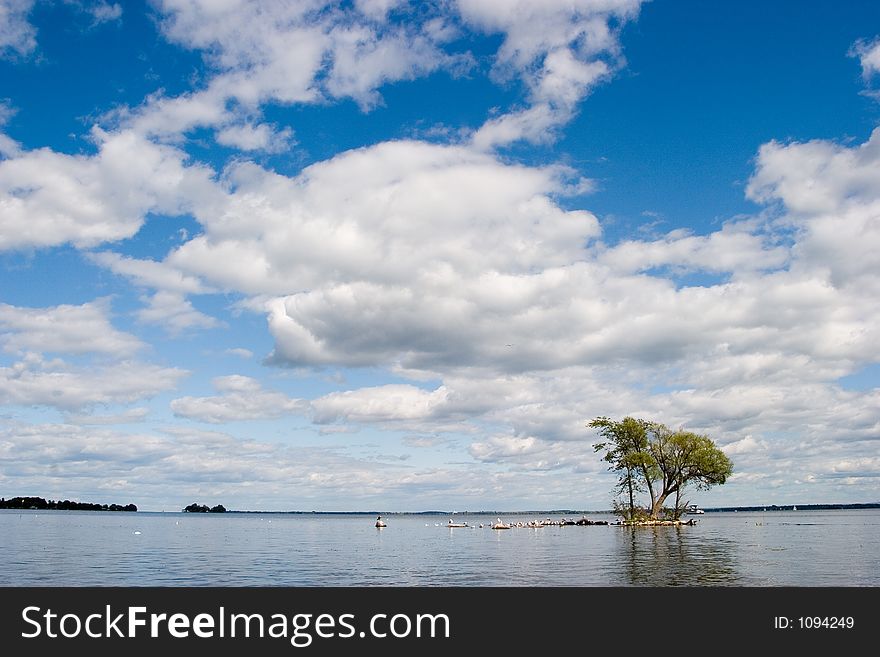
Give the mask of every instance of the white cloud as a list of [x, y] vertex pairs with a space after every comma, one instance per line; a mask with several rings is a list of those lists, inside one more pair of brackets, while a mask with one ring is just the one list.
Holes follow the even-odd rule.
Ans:
[[79, 247], [88, 247], [133, 236], [138, 231], [148, 211], [173, 215], [187, 212], [189, 204], [195, 199], [203, 200], [214, 192], [210, 169], [199, 166], [186, 166], [186, 154], [170, 147], [153, 144], [131, 132], [107, 133], [95, 129], [98, 152], [94, 155], [67, 155], [46, 148], [28, 151], [0, 162], [0, 213], [3, 229], [0, 233], [0, 250], [18, 248], [55, 246], [69, 242]]
[[334, 98], [352, 97], [364, 109], [368, 109], [380, 103], [381, 98], [377, 90], [383, 83], [420, 77], [446, 64], [450, 66], [453, 60], [438, 50], [429, 35], [415, 34], [409, 30], [397, 28], [385, 34], [378, 34], [370, 26], [336, 26], [331, 32], [333, 63], [325, 82], [326, 91]]
[[731, 222], [724, 225], [721, 230], [705, 235], [692, 235], [684, 231], [676, 230], [655, 241], [629, 240], [620, 243], [601, 254], [599, 261], [620, 273], [635, 273], [662, 267], [669, 267], [677, 271], [687, 271], [751, 273], [755, 271], [776, 269], [786, 264], [790, 254], [787, 248], [773, 244], [771, 236], [755, 233], [756, 225], [752, 222], [739, 223]]
[[[206, 231], [169, 254], [166, 265], [203, 278], [211, 285], [258, 295], [297, 295], [272, 302], [273, 323], [301, 304], [316, 308], [373, 302], [388, 304], [410, 298], [410, 285], [436, 292], [442, 305], [459, 304], [460, 284], [484, 276], [499, 294], [516, 297], [529, 294], [516, 289], [521, 282], [529, 289], [529, 273], [554, 264], [563, 265], [582, 256], [584, 243], [598, 234], [598, 222], [589, 212], [564, 212], [549, 197], [565, 187], [564, 171], [557, 168], [538, 169], [503, 164], [500, 160], [462, 148], [437, 146], [415, 142], [393, 142], [347, 153], [310, 167], [293, 180], [246, 164], [232, 169], [228, 179], [233, 188], [222, 207], [214, 205], [210, 214], [196, 208]], [[232, 269], [226, 265], [233, 256], [240, 265]], [[413, 296], [411, 302], [429, 303]]]
[[244, 348], [232, 348], [227, 350], [223, 353], [236, 356], [245, 359], [251, 359], [254, 355], [252, 351]]
[[272, 153], [282, 152], [289, 148], [293, 133], [289, 127], [279, 131], [266, 123], [256, 124], [245, 123], [238, 125], [230, 125], [219, 130], [216, 137], [218, 143], [246, 151], [262, 151]]
[[142, 300], [146, 301], [146, 306], [136, 312], [136, 316], [141, 322], [162, 326], [166, 332], [172, 335], [178, 335], [187, 330], [195, 328], [206, 329], [216, 328], [222, 325], [220, 321], [195, 309], [190, 301], [181, 294], [167, 291], [158, 291]]
[[[537, 141], [552, 139], [555, 130], [570, 120], [578, 104], [594, 86], [623, 65], [617, 34], [621, 24], [636, 17], [642, 0], [507, 2], [472, 0], [415, 6], [402, 2], [379, 1], [359, 2], [351, 9], [321, 0], [268, 5], [252, 0], [209, 4], [195, 0], [160, 0], [162, 32], [171, 42], [202, 51], [214, 74], [202, 88], [173, 98], [157, 92], [140, 108], [119, 114], [124, 124], [140, 133], [171, 140], [197, 127], [216, 127], [219, 143], [249, 150], [283, 148], [284, 142], [263, 125], [253, 126], [252, 121], [265, 103], [313, 103], [333, 99], [352, 99], [365, 111], [383, 102], [379, 91], [384, 84], [421, 77], [443, 68], [455, 73], [473, 67], [473, 55], [446, 47], [464, 25], [491, 34], [502, 33], [505, 41], [495, 55], [494, 71], [499, 80], [519, 75], [527, 87], [529, 107], [489, 120], [474, 136], [474, 143], [484, 149], [522, 139]], [[389, 21], [389, 11], [406, 11], [407, 21]]]
[[778, 199], [797, 217], [825, 214], [872, 204], [880, 198], [880, 130], [876, 129], [866, 143], [851, 147], [824, 140], [785, 144], [773, 140], [760, 147], [755, 174], [750, 179], [747, 191], [748, 197], [758, 202], [766, 203]]
[[[36, 36], [37, 30], [29, 21], [29, 15], [36, 4], [36, 0], [0, 0], [0, 57], [7, 56], [11, 53], [21, 56], [29, 55], [37, 46]], [[93, 25], [118, 20], [122, 15], [122, 7], [116, 3], [111, 3], [104, 0], [64, 0], [64, 4], [71, 6], [76, 11], [85, 12], [93, 18]]]
[[16, 157], [20, 152], [20, 144], [6, 135], [1, 133], [0, 134], [0, 158], [5, 157]]
[[[0, 132], [0, 159], [8, 157], [16, 157], [20, 152], [20, 144], [8, 136]], [[9, 101], [0, 100], [0, 128], [6, 125], [15, 114], [16, 110]]]
[[109, 319], [109, 303], [107, 299], [103, 299], [77, 306], [65, 305], [42, 308], [23, 308], [0, 303], [0, 342], [7, 351], [18, 352], [30, 351], [75, 354], [93, 353], [125, 358], [130, 356], [145, 345], [137, 338], [114, 328]]
[[442, 387], [430, 392], [407, 384], [390, 384], [382, 386], [332, 393], [311, 402], [312, 415], [315, 422], [320, 424], [336, 422], [391, 422], [399, 420], [407, 421], [412, 420], [426, 421], [436, 416], [438, 412], [447, 402], [447, 390]]
[[862, 70], [862, 75], [865, 80], [869, 80], [880, 71], [880, 39], [876, 39], [869, 41], [859, 40], [853, 46], [850, 52], [851, 55], [859, 58]]
[[44, 406], [73, 411], [100, 404], [114, 404], [135, 402], [174, 388], [178, 382], [187, 372], [177, 368], [165, 368], [154, 365], [126, 361], [98, 367], [73, 367], [59, 360], [46, 361], [36, 356], [29, 356], [9, 367], [0, 367], [0, 405], [19, 406]]
[[36, 46], [36, 30], [28, 21], [29, 14], [34, 4], [34, 0], [0, 0], [0, 57], [11, 51], [19, 55], [25, 55], [31, 52]]
[[367, 16], [381, 21], [385, 19], [389, 11], [402, 5], [406, 4], [407, 0], [355, 0], [355, 5], [360, 12]]
[[156, 292], [140, 298], [146, 305], [134, 314], [143, 323], [160, 325], [171, 335], [177, 335], [189, 329], [196, 328], [208, 329], [223, 326], [220, 321], [195, 309], [186, 296], [190, 294], [203, 294], [214, 291], [204, 285], [200, 279], [183, 273], [163, 263], [151, 260], [130, 258], [116, 253], [106, 251], [88, 254], [89, 259], [97, 264], [131, 280], [134, 284], [143, 287], [155, 288]]
[[282, 393], [263, 389], [257, 380], [239, 375], [214, 378], [214, 387], [223, 394], [215, 397], [184, 397], [173, 400], [170, 407], [177, 416], [218, 424], [233, 421], [279, 418], [286, 415], [300, 414], [307, 408], [302, 400], [290, 398]]
[[761, 147], [755, 172], [747, 188], [748, 197], [762, 203], [779, 202], [787, 212], [785, 219], [799, 234], [793, 252], [796, 258], [795, 269], [808, 268], [813, 271], [828, 270], [835, 285], [842, 285], [857, 279], [876, 279], [876, 272], [880, 270], [880, 230], [877, 219], [880, 214], [880, 129], [875, 129], [868, 141], [854, 146], [846, 146], [827, 141], [783, 144], [773, 141]]
[[88, 258], [97, 264], [131, 280], [137, 285], [183, 294], [204, 294], [212, 291], [198, 278], [174, 269], [163, 263], [152, 260], [133, 258], [106, 251], [86, 254]]
[[391, 24], [385, 17], [393, 2], [360, 2], [355, 9], [347, 9], [326, 1], [266, 4], [255, 0], [209, 3], [198, 0], [160, 0], [157, 4], [162, 16], [161, 29], [171, 42], [203, 51], [214, 74], [202, 89], [174, 97], [155, 94], [141, 108], [120, 114], [125, 124], [142, 134], [171, 139], [199, 126], [216, 127], [219, 143], [244, 149], [277, 151], [285, 148], [291, 133], [286, 130], [276, 132], [264, 124], [254, 125], [250, 122], [264, 103], [312, 103], [332, 99], [351, 98], [366, 110], [382, 102], [377, 89], [386, 83], [415, 78], [443, 67], [461, 66], [461, 57], [445, 53], [438, 46], [448, 33], [438, 28], [432, 7], [426, 8], [431, 16], [420, 23], [421, 13], [412, 13], [413, 23]]
[[123, 12], [122, 5], [115, 3], [107, 2], [107, 0], [93, 0], [89, 1], [76, 3], [80, 8], [91, 16], [95, 25], [107, 22], [118, 21], [122, 16]]
[[457, 0], [457, 6], [465, 23], [487, 33], [503, 33], [504, 41], [496, 55], [495, 74], [502, 79], [519, 75], [529, 90], [529, 108], [509, 111], [487, 121], [473, 136], [473, 144], [482, 150], [523, 139], [534, 143], [554, 139], [553, 131], [571, 120], [579, 102], [601, 81], [623, 64], [617, 33], [621, 24], [637, 16], [642, 0], [608, 0], [600, 3], [589, 0], [515, 0], [508, 2], [493, 0]]
[[530, 472], [553, 471], [557, 472], [561, 469], [574, 469], [579, 471], [600, 472], [604, 469], [601, 461], [595, 457], [591, 446], [587, 444], [575, 445], [568, 443], [553, 442], [529, 436], [525, 437], [506, 435], [493, 435], [471, 444], [469, 451], [471, 456], [478, 461], [486, 463], [500, 463]]
[[112, 414], [80, 413], [68, 413], [65, 418], [68, 424], [83, 426], [98, 426], [124, 424], [142, 422], [149, 416], [149, 409], [142, 407], [136, 407], [118, 413]]

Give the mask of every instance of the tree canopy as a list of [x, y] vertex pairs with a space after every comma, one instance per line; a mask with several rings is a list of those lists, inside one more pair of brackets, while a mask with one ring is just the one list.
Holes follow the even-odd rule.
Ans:
[[715, 485], [723, 484], [732, 473], [732, 463], [708, 436], [682, 430], [674, 431], [660, 423], [629, 417], [617, 422], [601, 415], [587, 424], [596, 430], [601, 440], [593, 445], [596, 452], [604, 452], [603, 458], [609, 465], [609, 469], [619, 474], [617, 494], [628, 493], [628, 503], [624, 514], [627, 519], [633, 519], [637, 513], [634, 492], [647, 492], [650, 498], [650, 505], [647, 511], [651, 518], [658, 519], [664, 511], [667, 500], [674, 495], [674, 505], [669, 512], [678, 519], [688, 503], [681, 498], [688, 486], [704, 491]]

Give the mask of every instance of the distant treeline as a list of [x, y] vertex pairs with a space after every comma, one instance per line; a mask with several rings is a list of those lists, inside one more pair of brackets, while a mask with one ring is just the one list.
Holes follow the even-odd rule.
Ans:
[[187, 506], [183, 509], [183, 512], [198, 513], [224, 513], [228, 510], [223, 505], [219, 504], [210, 508], [206, 505], [201, 505], [194, 503]]
[[43, 510], [77, 510], [100, 511], [116, 511], [137, 512], [137, 506], [133, 504], [122, 505], [116, 504], [103, 504], [79, 502], [68, 500], [58, 501], [35, 497], [15, 497], [8, 500], [0, 497], [0, 509]]
[[723, 507], [719, 508], [706, 508], [705, 511], [720, 512], [726, 512], [741, 511], [745, 512], [756, 511], [780, 511], [803, 510], [833, 510], [856, 509], [869, 509], [880, 508], [880, 502], [872, 503], [811, 504], [795, 505], [776, 505], [754, 506]]

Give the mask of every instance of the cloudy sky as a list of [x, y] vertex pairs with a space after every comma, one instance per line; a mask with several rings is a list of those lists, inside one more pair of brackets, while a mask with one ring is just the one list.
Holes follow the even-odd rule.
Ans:
[[733, 460], [736, 473], [725, 486], [690, 496], [703, 505], [880, 501], [880, 128], [880, 4], [868, 1], [791, 3], [610, 0], [379, 0], [264, 2], [245, 0], [0, 0], [0, 496], [29, 495], [136, 504], [143, 510], [176, 510], [191, 502], [264, 510], [609, 509], [614, 477], [593, 452], [589, 419], [632, 415], [710, 434]]

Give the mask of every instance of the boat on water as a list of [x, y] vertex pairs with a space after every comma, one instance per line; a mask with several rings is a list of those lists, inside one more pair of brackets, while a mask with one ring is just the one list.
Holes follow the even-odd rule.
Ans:
[[468, 523], [466, 522], [454, 522], [450, 519], [447, 524], [447, 527], [452, 528], [464, 528], [469, 527]]
[[386, 527], [386, 523], [382, 520], [381, 516], [378, 516], [375, 525], [376, 528], [382, 528]]
[[685, 513], [690, 514], [705, 514], [704, 510], [700, 509], [696, 504], [691, 504], [686, 508]]

